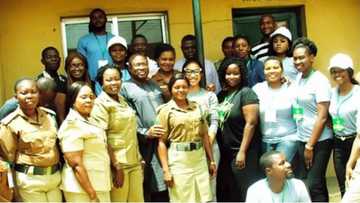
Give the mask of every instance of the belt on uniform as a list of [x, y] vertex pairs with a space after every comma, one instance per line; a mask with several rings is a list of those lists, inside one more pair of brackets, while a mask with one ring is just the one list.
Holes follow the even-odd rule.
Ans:
[[52, 165], [54, 166], [45, 167], [41, 167], [29, 165], [23, 164], [15, 164], [15, 170], [22, 173], [33, 175], [51, 175], [55, 173], [60, 170], [60, 165], [58, 164]]
[[340, 140], [343, 141], [350, 139], [352, 139], [356, 137], [357, 133], [354, 133], [354, 134], [342, 136], [334, 134], [334, 136], [335, 138]]
[[176, 151], [191, 151], [200, 149], [202, 146], [202, 142], [177, 142], [179, 143], [174, 142], [170, 144], [174, 146], [172, 147], [175, 147]]

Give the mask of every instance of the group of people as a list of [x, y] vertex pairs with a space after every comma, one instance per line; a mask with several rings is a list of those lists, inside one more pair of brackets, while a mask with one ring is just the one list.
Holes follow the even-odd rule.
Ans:
[[[5, 201], [54, 202], [67, 201], [126, 202], [158, 201], [191, 202], [224, 201], [272, 202], [294, 202], [329, 201], [325, 175], [332, 149], [336, 174], [344, 202], [359, 201], [359, 179], [360, 165], [357, 161], [360, 155], [360, 147], [357, 132], [360, 120], [357, 115], [359, 107], [356, 101], [360, 95], [359, 85], [354, 78], [354, 66], [350, 56], [340, 53], [332, 57], [328, 68], [336, 86], [332, 90], [329, 80], [313, 66], [317, 53], [317, 48], [314, 42], [306, 38], [293, 39], [290, 31], [284, 27], [277, 27], [272, 15], [262, 15], [259, 26], [265, 38], [252, 49], [247, 36], [226, 37], [222, 44], [223, 58], [214, 64], [205, 58], [204, 64], [198, 61], [195, 35], [185, 35], [180, 43], [184, 58], [176, 61], [175, 49], [169, 44], [160, 44], [155, 49], [154, 60], [147, 56], [147, 38], [142, 35], [135, 35], [129, 47], [124, 37], [111, 35], [105, 31], [106, 15], [102, 9], [94, 9], [90, 14], [89, 33], [79, 40], [77, 51], [70, 52], [65, 60], [66, 77], [58, 73], [61, 59], [57, 48], [47, 47], [42, 52], [42, 62], [44, 70], [37, 79], [21, 78], [14, 85], [15, 96], [6, 102], [0, 110], [0, 198]], [[349, 188], [345, 191], [345, 183], [349, 183]]]

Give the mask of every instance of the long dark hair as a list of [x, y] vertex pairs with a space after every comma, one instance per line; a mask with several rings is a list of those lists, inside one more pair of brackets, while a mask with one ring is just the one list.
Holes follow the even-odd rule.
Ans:
[[226, 58], [221, 64], [219, 68], [219, 79], [221, 83], [221, 84], [224, 88], [227, 84], [226, 83], [225, 77], [227, 68], [232, 64], [236, 64], [240, 69], [240, 84], [239, 89], [241, 89], [246, 86], [248, 86], [247, 74], [246, 67], [243, 61], [244, 60], [242, 60], [238, 58], [233, 57], [229, 58]]
[[194, 63], [198, 65], [200, 67], [201, 71], [201, 79], [200, 84], [199, 82], [200, 87], [205, 88], [203, 87], [204, 85], [202, 84], [206, 83], [204, 81], [205, 76], [204, 78], [204, 68], [201, 64], [197, 59], [189, 59], [191, 60], [187, 60], [183, 65], [182, 68], [182, 72], [185, 76], [185, 69], [189, 64]]
[[67, 85], [70, 86], [74, 81], [74, 80], [70, 73], [70, 69], [71, 63], [74, 58], [77, 58], [81, 60], [84, 65], [85, 70], [84, 74], [81, 79], [81, 81], [83, 81], [91, 85], [91, 81], [88, 74], [88, 66], [86, 58], [80, 53], [76, 51], [70, 51], [68, 55], [65, 60], [65, 66], [64, 68], [67, 75], [68, 76], [67, 81]]

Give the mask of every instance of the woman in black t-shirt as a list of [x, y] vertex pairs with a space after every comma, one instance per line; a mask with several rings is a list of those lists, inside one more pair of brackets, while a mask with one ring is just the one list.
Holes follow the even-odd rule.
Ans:
[[[247, 85], [245, 67], [241, 60], [232, 58], [228, 58], [222, 64], [222, 78], [225, 83], [225, 89], [218, 94], [220, 106], [218, 110], [221, 133], [219, 142], [221, 146], [221, 161], [219, 169], [219, 176], [218, 180], [223, 182], [221, 190], [231, 191], [229, 195], [223, 199], [220, 197], [219, 201], [226, 201], [241, 202], [245, 201], [247, 188], [253, 183], [259, 179], [258, 165], [259, 145], [260, 137], [256, 128], [258, 123], [258, 99], [256, 95]], [[220, 191], [218, 194], [225, 194]]]

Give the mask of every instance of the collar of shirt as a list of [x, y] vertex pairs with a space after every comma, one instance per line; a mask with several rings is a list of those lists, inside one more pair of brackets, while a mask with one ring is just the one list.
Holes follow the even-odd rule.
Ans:
[[35, 120], [29, 117], [21, 110], [20, 106], [19, 105], [15, 111], [16, 114], [20, 116], [26, 120], [30, 123], [32, 124], [41, 125], [41, 123], [44, 123], [44, 120], [46, 116], [46, 113], [38, 108], [36, 108], [36, 110], [38, 114], [38, 120]]
[[186, 109], [180, 108], [176, 103], [174, 100], [170, 100], [168, 104], [169, 104], [171, 109], [178, 111], [187, 112], [187, 111], [191, 111], [197, 108], [197, 103], [192, 101], [187, 100], [189, 105], [188, 106]]
[[57, 79], [61, 81], [65, 81], [58, 73], [52, 74], [48, 73], [45, 69], [43, 72], [43, 76], [46, 78], [49, 78], [55, 80]]
[[87, 123], [91, 125], [93, 125], [97, 126], [95, 121], [93, 121], [92, 117], [90, 117], [87, 119], [85, 119], [82, 115], [81, 117], [80, 113], [75, 110], [71, 108], [70, 109], [67, 117], [71, 118], [67, 120], [77, 120]]
[[123, 107], [127, 106], [127, 104], [124, 97], [122, 95], [118, 94], [118, 101], [113, 99], [112, 97], [105, 92], [103, 90], [98, 97], [99, 100], [106, 102], [113, 102], [117, 104], [119, 104]]

